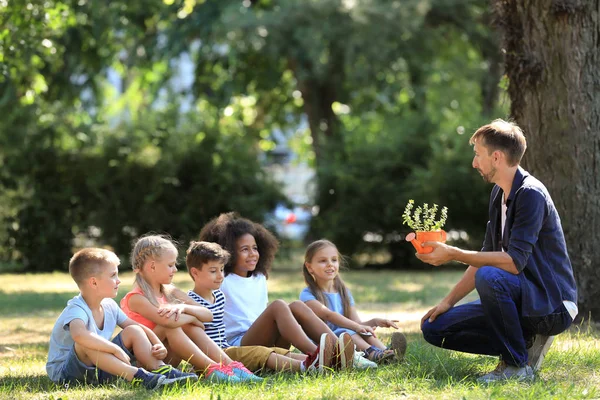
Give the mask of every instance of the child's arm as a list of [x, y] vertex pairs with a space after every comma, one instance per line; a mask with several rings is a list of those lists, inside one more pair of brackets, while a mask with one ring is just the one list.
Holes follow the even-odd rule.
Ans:
[[[373, 328], [380, 327], [392, 327], [398, 330], [398, 326], [394, 323], [397, 321], [387, 319], [379, 318], [374, 318], [367, 321], [361, 321], [358, 315], [356, 308], [353, 305], [350, 310], [350, 314], [351, 318], [355, 321], [360, 321], [359, 323]], [[374, 328], [372, 333], [374, 334]]]
[[[309, 300], [304, 303], [321, 319], [332, 323], [340, 327], [350, 329], [362, 334], [374, 334], [373, 328], [362, 323], [360, 319], [356, 320], [350, 319], [341, 314], [331, 310], [317, 300]], [[356, 312], [352, 306], [351, 310], [354, 310], [354, 314], [357, 316]]]
[[130, 365], [130, 358], [120, 347], [115, 344], [96, 334], [89, 331], [86, 327], [84, 322], [80, 319], [74, 319], [69, 324], [69, 329], [71, 336], [75, 343], [76, 343], [83, 347], [105, 353], [112, 354], [120, 360], [129, 365]]
[[[168, 328], [177, 328], [186, 325], [191, 324], [204, 327], [201, 321], [193, 315], [174, 312], [169, 314], [168, 316], [160, 314], [160, 309], [155, 306], [145, 297], [139, 294], [134, 294], [129, 297], [128, 302], [129, 309], [141, 315], [156, 324]], [[168, 306], [171, 307], [176, 307], [174, 306]]]
[[127, 318], [124, 322], [119, 325], [121, 328], [125, 329], [126, 327], [134, 325], [142, 328], [149, 340], [152, 345], [152, 355], [159, 360], [163, 360], [167, 355], [167, 351], [164, 345], [152, 330], [145, 326], [129, 318]]
[[374, 327], [379, 327], [392, 328], [399, 329], [398, 325], [396, 323], [400, 321], [396, 320], [393, 320], [381, 318], [374, 318], [364, 322], [365, 325], [368, 325]]
[[181, 312], [187, 314], [195, 316], [199, 320], [203, 322], [210, 322], [213, 320], [213, 316], [212, 312], [205, 307], [200, 305], [191, 298], [184, 292], [177, 288], [173, 287], [171, 292], [175, 298], [182, 302], [184, 304], [176, 305], [181, 307]]

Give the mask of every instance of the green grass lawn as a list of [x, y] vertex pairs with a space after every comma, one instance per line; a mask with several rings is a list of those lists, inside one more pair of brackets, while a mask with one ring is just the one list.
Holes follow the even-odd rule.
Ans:
[[[0, 274], [0, 399], [121, 399], [144, 398], [211, 399], [293, 399], [320, 398], [324, 399], [355, 398], [381, 399], [402, 398], [427, 399], [571, 399], [600, 397], [600, 346], [598, 342], [599, 331], [588, 324], [575, 326], [555, 340], [542, 369], [533, 383], [504, 383], [485, 386], [477, 384], [475, 377], [494, 368], [497, 360], [491, 357], [471, 355], [437, 349], [425, 343], [419, 333], [419, 321], [424, 312], [445, 295], [463, 273], [459, 272], [371, 272], [350, 271], [343, 274], [353, 293], [360, 314], [366, 317], [376, 315], [399, 319], [409, 341], [406, 360], [400, 364], [381, 367], [377, 370], [339, 373], [319, 377], [284, 374], [269, 374], [264, 384], [252, 386], [241, 385], [237, 386], [206, 384], [201, 383], [188, 387], [169, 388], [156, 392], [134, 389], [125, 382], [99, 387], [63, 387], [53, 384], [44, 373], [49, 337], [54, 321], [68, 300], [77, 294], [77, 288], [67, 274], [16, 275]], [[303, 286], [300, 272], [274, 271], [269, 280], [270, 299], [295, 300]], [[134, 276], [127, 272], [121, 276], [122, 283], [117, 302], [130, 288]], [[185, 271], [179, 271], [174, 283], [185, 290], [192, 285]], [[386, 340], [392, 331], [381, 329], [378, 334]]]

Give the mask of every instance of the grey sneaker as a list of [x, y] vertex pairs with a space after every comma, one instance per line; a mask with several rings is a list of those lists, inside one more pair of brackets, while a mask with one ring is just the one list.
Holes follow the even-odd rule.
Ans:
[[406, 337], [403, 333], [399, 332], [392, 332], [391, 340], [389, 348], [394, 351], [396, 361], [402, 361], [406, 352], [407, 346], [407, 341]]
[[555, 336], [548, 336], [537, 334], [536, 333], [532, 346], [527, 349], [528, 355], [529, 364], [534, 372], [537, 372], [540, 368], [546, 354], [551, 346]]
[[528, 365], [523, 367], [519, 367], [508, 365], [504, 362], [501, 361], [498, 365], [495, 370], [487, 374], [477, 378], [477, 382], [486, 384], [494, 382], [499, 382], [508, 380], [527, 381], [533, 380], [534, 376], [532, 368]]

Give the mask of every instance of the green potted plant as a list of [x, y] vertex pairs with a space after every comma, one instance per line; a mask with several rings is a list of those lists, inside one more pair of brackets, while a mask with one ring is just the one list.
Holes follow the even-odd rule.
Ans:
[[406, 236], [406, 240], [412, 243], [418, 253], [424, 254], [433, 252], [433, 247], [429, 246], [423, 246], [424, 242], [430, 241], [445, 242], [447, 236], [445, 231], [441, 229], [445, 224], [447, 217], [447, 207], [442, 207], [439, 218], [436, 220], [439, 205], [435, 204], [430, 208], [428, 203], [424, 203], [423, 206], [414, 207], [414, 200], [410, 199], [407, 204], [403, 213], [403, 224], [407, 225], [415, 231], [410, 233]]

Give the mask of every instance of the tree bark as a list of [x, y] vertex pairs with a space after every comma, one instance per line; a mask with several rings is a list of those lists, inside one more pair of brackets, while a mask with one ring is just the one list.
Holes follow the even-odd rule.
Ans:
[[600, 320], [600, 184], [600, 69], [600, 0], [493, 0], [498, 25], [504, 32], [505, 67], [510, 83], [511, 115], [524, 131], [528, 142], [528, 148], [524, 160], [524, 166], [547, 186], [561, 216], [568, 247], [578, 286], [580, 318]]

